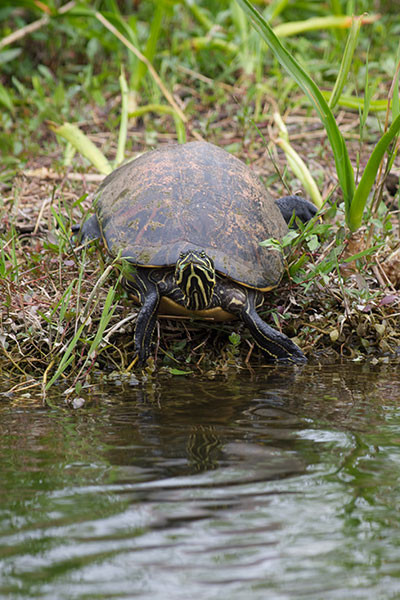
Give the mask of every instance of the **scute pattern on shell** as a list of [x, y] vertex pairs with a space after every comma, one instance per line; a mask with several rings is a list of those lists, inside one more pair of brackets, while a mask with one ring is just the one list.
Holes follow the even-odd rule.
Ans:
[[102, 183], [95, 201], [96, 212], [107, 248], [112, 255], [120, 253], [134, 264], [144, 266], [173, 266], [182, 252], [191, 249], [204, 250], [214, 261], [217, 271], [243, 284], [260, 289], [272, 288], [279, 283], [283, 270], [283, 260], [280, 252], [260, 247], [259, 242], [270, 237], [281, 239], [288, 229], [279, 210], [261, 183], [246, 165], [224, 150], [206, 142], [192, 142], [181, 145], [170, 145], [147, 153], [114, 171]]

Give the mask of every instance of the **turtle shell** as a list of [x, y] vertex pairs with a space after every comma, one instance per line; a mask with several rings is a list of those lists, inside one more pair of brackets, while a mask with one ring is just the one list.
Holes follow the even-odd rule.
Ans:
[[95, 199], [95, 207], [103, 238], [109, 252], [115, 256], [120, 255], [135, 265], [148, 267], [173, 266], [181, 253], [189, 250], [204, 250], [214, 261], [217, 272], [245, 285], [262, 290], [270, 289], [279, 283], [283, 270], [283, 258], [281, 252], [260, 246], [259, 242], [268, 238], [282, 239], [288, 228], [278, 208], [264, 187], [245, 164], [224, 150], [206, 142], [192, 142], [180, 145], [169, 145], [147, 153], [117, 169], [104, 179]]

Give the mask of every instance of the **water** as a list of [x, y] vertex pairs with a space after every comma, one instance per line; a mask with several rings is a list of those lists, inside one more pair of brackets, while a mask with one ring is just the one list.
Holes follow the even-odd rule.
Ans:
[[116, 383], [92, 387], [84, 406], [76, 410], [66, 407], [61, 395], [51, 397], [54, 408], [44, 407], [36, 397], [0, 396], [0, 598], [81, 599], [121, 599], [272, 600], [400, 599], [400, 367], [395, 365], [378, 368], [349, 363], [345, 365], [267, 368], [230, 375], [227, 379], [160, 378], [144, 384]]

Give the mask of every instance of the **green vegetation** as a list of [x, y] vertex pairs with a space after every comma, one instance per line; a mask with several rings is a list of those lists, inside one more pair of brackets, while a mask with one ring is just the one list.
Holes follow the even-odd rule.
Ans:
[[[132, 334], [135, 311], [118, 284], [120, 265], [110, 262], [97, 244], [83, 251], [70, 242], [71, 224], [78, 223], [91, 208], [90, 196], [103, 176], [124, 160], [164, 142], [204, 139], [222, 146], [250, 164], [276, 197], [300, 190], [322, 206], [323, 217], [298, 230], [292, 230], [282, 245], [291, 245], [287, 278], [278, 291], [267, 296], [265, 309], [276, 326], [296, 339], [309, 356], [332, 352], [345, 356], [368, 356], [381, 361], [399, 349], [400, 243], [397, 138], [400, 127], [398, 21], [395, 9], [383, 1], [374, 15], [367, 1], [306, 2], [229, 0], [222, 2], [179, 0], [129, 2], [110, 0], [58, 3], [53, 0], [4, 1], [0, 8], [0, 151], [2, 156], [0, 178], [0, 370], [22, 377], [23, 385], [42, 385], [43, 390], [66, 377], [76, 391], [92, 371], [133, 369]], [[185, 371], [217, 373], [248, 359], [261, 360], [235, 325], [163, 321], [157, 346], [158, 361], [173, 373]]]

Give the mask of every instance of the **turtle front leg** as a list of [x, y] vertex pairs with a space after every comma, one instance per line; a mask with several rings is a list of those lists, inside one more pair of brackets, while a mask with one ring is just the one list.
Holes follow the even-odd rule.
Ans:
[[226, 294], [227, 301], [223, 307], [238, 317], [245, 323], [257, 344], [266, 356], [272, 361], [276, 360], [286, 362], [301, 363], [306, 362], [306, 358], [300, 348], [288, 337], [269, 326], [258, 314], [256, 310], [257, 298], [259, 292], [248, 288], [236, 289], [232, 292]]
[[138, 269], [133, 280], [126, 282], [126, 287], [130, 290], [138, 294], [141, 306], [136, 323], [134, 338], [134, 344], [135, 350], [138, 356], [138, 364], [143, 366], [150, 354], [152, 339], [157, 317], [157, 313], [160, 302], [160, 293], [157, 284], [151, 280], [146, 270], [142, 269]]

